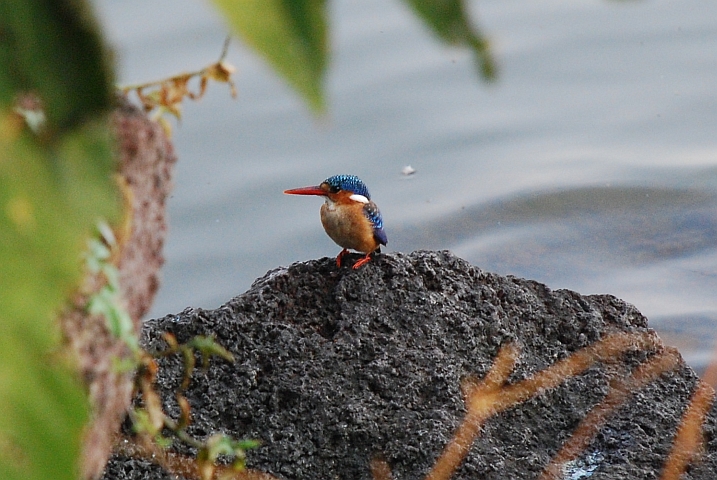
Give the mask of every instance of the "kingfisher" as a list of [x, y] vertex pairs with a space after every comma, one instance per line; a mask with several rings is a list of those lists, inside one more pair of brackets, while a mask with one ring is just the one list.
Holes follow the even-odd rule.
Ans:
[[351, 249], [366, 255], [362, 258], [353, 265], [353, 269], [357, 269], [369, 261], [372, 253], [380, 249], [380, 245], [387, 245], [387, 236], [383, 229], [383, 220], [377, 205], [372, 201], [367, 187], [356, 175], [336, 175], [328, 178], [319, 185], [286, 190], [284, 194], [299, 195], [315, 195], [324, 197], [325, 201], [320, 210], [321, 222], [328, 236], [343, 249], [337, 256], [336, 261], [338, 267], [342, 267], [342, 259]]

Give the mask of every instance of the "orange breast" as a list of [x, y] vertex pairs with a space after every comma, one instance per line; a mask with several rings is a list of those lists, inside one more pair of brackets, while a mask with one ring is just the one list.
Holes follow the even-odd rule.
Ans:
[[369, 253], [375, 251], [379, 245], [374, 237], [371, 223], [363, 212], [363, 204], [356, 202], [346, 204], [338, 203], [325, 203], [321, 208], [321, 220], [326, 232], [333, 241], [342, 247], [364, 253]]

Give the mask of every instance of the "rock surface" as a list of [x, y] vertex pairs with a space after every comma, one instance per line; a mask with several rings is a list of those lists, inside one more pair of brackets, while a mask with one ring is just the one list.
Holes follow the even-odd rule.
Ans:
[[[146, 323], [142, 339], [149, 350], [164, 348], [161, 332], [170, 331], [182, 342], [195, 335], [212, 335], [236, 356], [235, 363], [212, 359], [208, 370], [196, 372], [186, 394], [192, 406], [193, 422], [189, 432], [201, 438], [220, 430], [239, 438], [261, 439], [264, 445], [248, 453], [248, 466], [284, 479], [371, 479], [370, 461], [375, 455], [386, 460], [395, 479], [420, 479], [426, 475], [466, 414], [460, 382], [469, 376], [484, 377], [501, 345], [513, 341], [522, 351], [508, 383], [523, 380], [613, 332], [645, 332], [655, 339], [652, 351], [633, 350], [622, 356], [620, 368], [631, 370], [666, 348], [647, 326], [647, 320], [632, 305], [609, 295], [582, 296], [567, 290], [552, 291], [540, 283], [486, 273], [445, 251], [381, 254], [359, 270], [337, 269], [333, 259], [326, 258], [272, 271], [254, 283], [250, 290], [215, 310], [192, 309]], [[578, 375], [490, 418], [452, 479], [536, 479], [586, 415], [603, 400], [618, 369], [598, 363]], [[633, 394], [613, 412], [575, 461], [567, 467], [563, 478], [658, 478], [671, 448], [675, 432], [699, 378], [680, 359], [679, 364]], [[704, 447], [701, 457], [691, 465], [683, 478], [717, 479], [716, 411], [713, 405], [704, 426]], [[145, 460], [114, 455], [105, 472], [104, 479], [177, 478]], [[172, 396], [182, 376], [180, 360], [169, 358], [161, 363], [159, 382], [169, 413], [179, 414]]]

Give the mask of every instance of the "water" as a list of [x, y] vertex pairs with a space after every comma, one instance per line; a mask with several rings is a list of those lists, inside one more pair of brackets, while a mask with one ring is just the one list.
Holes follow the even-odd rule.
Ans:
[[[470, 53], [440, 46], [400, 1], [330, 1], [333, 58], [328, 79], [329, 116], [313, 119], [303, 104], [264, 64], [235, 41], [227, 60], [237, 67], [238, 100], [232, 102], [224, 85], [212, 85], [203, 101], [185, 104], [183, 120], [173, 133], [178, 156], [175, 193], [169, 203], [170, 225], [163, 285], [150, 316], [159, 316], [193, 306], [212, 308], [245, 291], [255, 278], [278, 266], [312, 258], [335, 255], [339, 250], [323, 232], [318, 219], [319, 199], [283, 196], [283, 189], [315, 184], [336, 173], [354, 173], [366, 182], [383, 213], [391, 251], [410, 251], [418, 248], [449, 249], [485, 270], [525, 277], [584, 293], [611, 293], [636, 305], [667, 342], [678, 346], [691, 364], [701, 370], [709, 358], [717, 322], [717, 135], [717, 3], [697, 0], [636, 2], [486, 1], [472, 3], [474, 18], [491, 38], [500, 67], [499, 81], [491, 86], [478, 81]], [[95, 0], [95, 5], [117, 54], [119, 83], [136, 83], [202, 67], [218, 58], [226, 29], [209, 4], [190, 0]], [[410, 178], [400, 173], [407, 164], [417, 170]]]

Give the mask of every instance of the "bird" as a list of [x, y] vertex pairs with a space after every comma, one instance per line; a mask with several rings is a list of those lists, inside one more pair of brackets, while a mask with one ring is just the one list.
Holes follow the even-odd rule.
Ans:
[[388, 242], [386, 234], [383, 228], [383, 219], [377, 206], [371, 199], [368, 189], [362, 180], [354, 175], [336, 175], [328, 178], [318, 185], [285, 190], [284, 194], [297, 195], [310, 195], [323, 196], [325, 201], [320, 210], [321, 222], [328, 236], [337, 244], [343, 248], [336, 258], [337, 267], [341, 267], [344, 256], [352, 249], [366, 255], [354, 264], [352, 268], [357, 269], [371, 260], [370, 255]]

